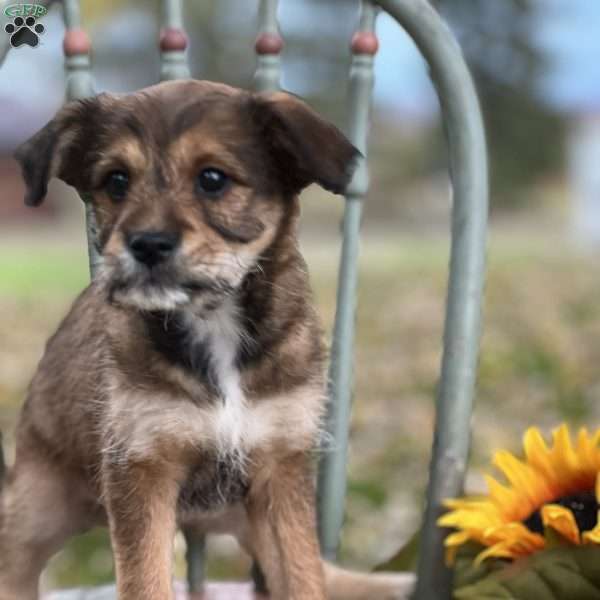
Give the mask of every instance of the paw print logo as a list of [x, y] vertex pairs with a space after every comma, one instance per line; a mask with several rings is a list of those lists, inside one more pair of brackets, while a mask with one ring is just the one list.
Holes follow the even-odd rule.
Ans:
[[10, 43], [13, 47], [17, 47], [25, 45], [32, 47], [36, 47], [39, 43], [39, 35], [43, 34], [45, 30], [44, 26], [40, 23], [36, 23], [36, 19], [33, 15], [25, 18], [18, 16], [13, 19], [13, 22], [5, 25], [5, 30], [10, 36]]

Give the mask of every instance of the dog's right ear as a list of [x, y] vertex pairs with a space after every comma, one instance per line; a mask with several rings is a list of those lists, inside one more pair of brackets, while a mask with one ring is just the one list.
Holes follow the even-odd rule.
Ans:
[[83, 172], [83, 162], [89, 146], [89, 140], [94, 138], [89, 126], [97, 114], [100, 105], [96, 97], [69, 103], [62, 108], [52, 120], [31, 138], [18, 147], [14, 155], [21, 167], [26, 186], [25, 204], [31, 206], [39, 206], [46, 196], [48, 183], [52, 177], [57, 177], [77, 188], [81, 187]]
[[252, 116], [260, 128], [261, 138], [269, 149], [279, 171], [281, 180], [289, 191], [297, 193], [311, 183], [316, 182], [324, 188], [338, 194], [343, 193], [355, 170], [360, 153], [336, 127], [321, 117], [304, 102], [292, 94], [281, 92], [256, 94], [252, 98]]

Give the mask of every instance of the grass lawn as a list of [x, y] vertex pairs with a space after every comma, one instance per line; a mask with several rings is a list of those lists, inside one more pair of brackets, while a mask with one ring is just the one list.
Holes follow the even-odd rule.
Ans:
[[[369, 239], [365, 244], [361, 264], [355, 381], [356, 395], [353, 423], [347, 522], [343, 543], [345, 561], [366, 567], [387, 557], [409, 536], [418, 521], [426, 478], [433, 418], [433, 407], [440, 358], [448, 244], [441, 240], [408, 238], [400, 241], [385, 237]], [[599, 425], [600, 363], [600, 282], [595, 261], [554, 242], [499, 234], [492, 237], [486, 290], [485, 323], [474, 425], [471, 489], [481, 489], [480, 467], [488, 462], [492, 449], [503, 446], [517, 451], [524, 428], [535, 423], [548, 430], [563, 420], [593, 428]], [[6, 433], [10, 455], [10, 430], [25, 389], [46, 340], [87, 278], [87, 263], [82, 247], [56, 241], [52, 244], [24, 244], [0, 242], [0, 425]], [[112, 576], [105, 534], [94, 532], [71, 545], [54, 563], [48, 579], [65, 585], [106, 580]], [[319, 307], [329, 331], [334, 312], [337, 244], [305, 241]], [[223, 576], [242, 573], [247, 563], [231, 557], [231, 545], [219, 539], [212, 546], [211, 574]]]
[[59, 247], [41, 250], [37, 245], [32, 248], [11, 248], [3, 249], [0, 259], [0, 296], [21, 299], [26, 302], [30, 299], [40, 294], [66, 297], [75, 295], [82, 287], [88, 275], [87, 258], [83, 252], [77, 252], [75, 248]]

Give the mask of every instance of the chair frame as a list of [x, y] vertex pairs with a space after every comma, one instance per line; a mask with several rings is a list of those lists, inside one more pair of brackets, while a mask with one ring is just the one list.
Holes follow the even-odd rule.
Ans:
[[[450, 599], [453, 573], [445, 566], [443, 543], [445, 532], [435, 524], [443, 509], [443, 500], [462, 493], [470, 446], [470, 429], [479, 347], [485, 263], [488, 204], [488, 177], [485, 135], [477, 95], [459, 45], [441, 17], [426, 0], [362, 0], [358, 27], [351, 45], [353, 56], [350, 73], [348, 137], [366, 158], [373, 78], [373, 64], [378, 45], [374, 29], [378, 12], [385, 11], [409, 34], [427, 63], [440, 101], [448, 146], [453, 195], [450, 262], [441, 374], [437, 397], [433, 447], [417, 574], [416, 600]], [[336, 560], [344, 514], [348, 438], [352, 401], [352, 384], [360, 228], [363, 205], [369, 186], [367, 159], [362, 160], [346, 192], [336, 312], [331, 351], [328, 428], [334, 442], [332, 450], [324, 455], [320, 465], [318, 490], [319, 534], [324, 557]], [[61, 0], [66, 28], [64, 43], [67, 100], [89, 97], [94, 93], [89, 57], [90, 43], [81, 26], [79, 0]], [[254, 86], [261, 91], [279, 90], [282, 42], [277, 21], [278, 0], [260, 0], [260, 28], [256, 43], [257, 63]], [[187, 39], [183, 30], [182, 0], [162, 0], [161, 80], [190, 78], [186, 57]], [[191, 592], [201, 592], [204, 580], [204, 541], [187, 532], [188, 583]], [[90, 270], [93, 277], [98, 255], [92, 206], [86, 201], [86, 219]], [[0, 65], [8, 52], [7, 42], [0, 49]], [[37, 3], [49, 6], [57, 0], [41, 0]], [[260, 584], [259, 573], [254, 580]]]

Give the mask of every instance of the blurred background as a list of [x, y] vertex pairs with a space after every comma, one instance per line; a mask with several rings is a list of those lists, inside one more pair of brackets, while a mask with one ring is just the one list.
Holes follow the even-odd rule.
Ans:
[[[488, 132], [492, 187], [491, 228], [482, 353], [480, 364], [469, 491], [482, 490], [482, 471], [496, 447], [518, 450], [524, 428], [535, 423], [547, 431], [562, 421], [594, 428], [600, 425], [600, 281], [597, 267], [600, 221], [600, 4], [589, 0], [435, 0], [458, 37], [477, 81]], [[356, 389], [349, 474], [350, 478], [342, 558], [346, 564], [367, 568], [389, 557], [409, 538], [418, 525], [427, 476], [435, 393], [439, 369], [448, 256], [449, 179], [438, 103], [424, 65], [410, 40], [386, 14], [380, 16], [377, 29], [382, 46], [376, 61], [375, 105], [370, 142], [372, 186], [365, 208], [356, 361]], [[23, 184], [11, 154], [16, 146], [48, 121], [63, 102], [62, 19], [58, 5], [43, 19], [46, 29], [39, 47], [12, 49], [0, 70], [0, 424], [10, 458], [14, 419], [45, 342], [88, 279], [82, 205], [71, 189], [54, 181], [46, 205], [36, 210], [22, 208]], [[353, 0], [281, 0], [279, 17], [286, 44], [283, 56], [283, 87], [305, 97], [327, 117], [345, 128], [349, 41], [357, 22], [358, 3]], [[98, 91], [130, 91], [156, 82], [158, 75], [158, 6], [155, 1], [82, 0], [83, 18], [93, 42], [93, 71]], [[257, 24], [257, 0], [185, 2], [192, 76], [251, 87], [255, 62], [252, 50]], [[342, 199], [312, 188], [304, 194], [303, 239], [321, 312], [329, 331], [333, 316]], [[106, 532], [95, 531], [76, 540], [52, 562], [45, 585], [80, 585], [110, 580], [113, 576]], [[247, 563], [229, 539], [211, 540], [209, 576], [234, 579], [246, 575]], [[8, 19], [2, 15], [0, 39]]]

